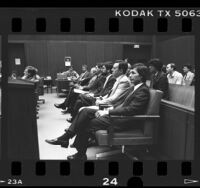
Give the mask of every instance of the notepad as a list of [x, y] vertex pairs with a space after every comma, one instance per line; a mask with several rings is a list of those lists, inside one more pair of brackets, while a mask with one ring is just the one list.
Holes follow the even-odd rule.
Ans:
[[85, 94], [89, 93], [89, 91], [85, 91], [78, 89], [74, 89], [74, 92], [77, 93], [81, 94]]

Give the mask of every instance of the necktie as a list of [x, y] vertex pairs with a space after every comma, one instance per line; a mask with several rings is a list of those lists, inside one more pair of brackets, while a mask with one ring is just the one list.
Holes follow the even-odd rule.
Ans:
[[105, 83], [104, 83], [103, 87], [104, 89], [111, 75], [109, 75], [106, 79]]
[[111, 91], [109, 95], [110, 96], [112, 96], [114, 94], [119, 82], [116, 81], [112, 89], [111, 90]]

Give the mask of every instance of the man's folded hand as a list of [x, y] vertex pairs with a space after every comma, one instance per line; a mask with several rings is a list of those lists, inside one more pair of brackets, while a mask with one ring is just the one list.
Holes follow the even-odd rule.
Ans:
[[108, 111], [100, 110], [99, 110], [95, 113], [95, 117], [98, 117], [96, 118], [106, 115], [108, 115]]

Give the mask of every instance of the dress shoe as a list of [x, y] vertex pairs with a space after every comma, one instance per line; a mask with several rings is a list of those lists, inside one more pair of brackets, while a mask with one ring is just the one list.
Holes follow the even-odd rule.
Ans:
[[64, 114], [71, 113], [67, 110], [60, 111], [62, 112], [60, 113]]
[[77, 153], [73, 155], [67, 157], [68, 160], [87, 160], [87, 155], [85, 154], [81, 154]]
[[66, 119], [67, 122], [72, 123], [73, 119], [74, 118], [70, 118]]
[[69, 140], [65, 140], [64, 142], [64, 140], [54, 139], [50, 140], [46, 139], [45, 141], [50, 144], [55, 145], [61, 145], [63, 147], [68, 147], [69, 143]]
[[[87, 147], [90, 147], [97, 146], [97, 144], [95, 140], [93, 139], [89, 139]], [[76, 147], [75, 143], [71, 143], [73, 144], [70, 144], [70, 148], [76, 148]]]
[[60, 108], [64, 110], [66, 109], [64, 108], [66, 108], [64, 104], [63, 103], [61, 104], [55, 104], [53, 105], [57, 108]]

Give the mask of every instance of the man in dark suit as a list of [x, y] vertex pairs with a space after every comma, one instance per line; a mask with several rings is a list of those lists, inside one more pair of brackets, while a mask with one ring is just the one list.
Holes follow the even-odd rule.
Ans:
[[[75, 105], [73, 104], [75, 103], [77, 98], [78, 98], [79, 94], [75, 93], [74, 92], [74, 88], [77, 88], [85, 91], [96, 92], [100, 91], [103, 84], [105, 80], [105, 76], [102, 76], [101, 72], [101, 65], [98, 66], [100, 67], [97, 71], [96, 67], [93, 67], [91, 70], [91, 74], [90, 72], [91, 78], [88, 84], [83, 86], [75, 86], [70, 87], [70, 89], [67, 97], [63, 103], [59, 104], [55, 104], [53, 105], [57, 108], [60, 108], [64, 110], [67, 108], [65, 107], [71, 108], [71, 105]], [[63, 113], [65, 113], [70, 110], [66, 110], [68, 111], [63, 111]]]
[[114, 126], [114, 128], [120, 131], [127, 129], [131, 126], [131, 127], [136, 126], [133, 122], [129, 122], [126, 120], [116, 121], [111, 119], [108, 115], [132, 115], [143, 114], [146, 110], [149, 100], [150, 95], [149, 93], [149, 89], [145, 84], [148, 73], [148, 68], [145, 66], [139, 66], [130, 71], [130, 75], [131, 83], [133, 84], [128, 90], [124, 99], [123, 103], [107, 111], [90, 109], [86, 108], [80, 111], [65, 134], [60, 137], [56, 139], [50, 140], [46, 140], [47, 143], [57, 145], [61, 145], [67, 147], [69, 143], [69, 139], [76, 135], [76, 138], [74, 144], [78, 152], [74, 155], [68, 157], [68, 160], [78, 159], [85, 160], [87, 159], [86, 152], [89, 138], [91, 133], [95, 131], [104, 129], [105, 131], [110, 126]]
[[103, 64], [102, 70], [102, 74], [106, 76], [106, 79], [103, 85], [102, 89], [99, 93], [93, 94], [95, 93], [84, 94], [80, 94], [79, 98], [77, 99], [73, 109], [71, 112], [72, 119], [68, 120], [70, 122], [74, 121], [73, 120], [73, 119], [78, 112], [79, 109], [84, 106], [88, 106], [95, 105], [95, 104], [97, 97], [102, 97], [108, 94], [111, 90], [116, 80], [114, 76], [111, 74], [111, 70], [113, 66], [111, 62], [107, 62]]
[[162, 71], [163, 64], [162, 63], [160, 60], [155, 58], [156, 59], [151, 59], [149, 62], [149, 67], [151, 75], [150, 89], [151, 88], [153, 88], [154, 89], [163, 91], [163, 99], [169, 99], [168, 86], [169, 88], [168, 80], [166, 74], [163, 72]]
[[87, 65], [83, 64], [85, 65], [82, 65], [82, 72], [78, 79], [76, 81], [78, 85], [85, 85], [89, 82], [90, 74], [90, 73], [87, 68]]

